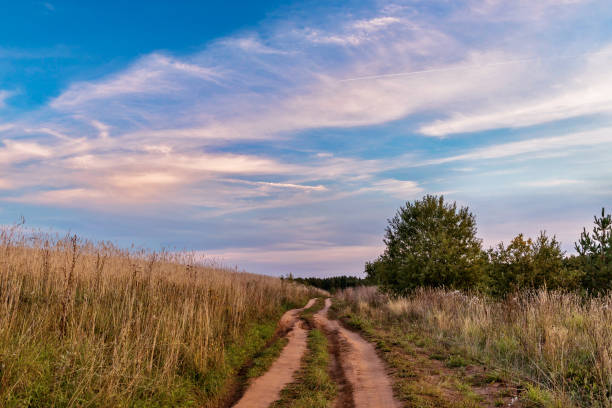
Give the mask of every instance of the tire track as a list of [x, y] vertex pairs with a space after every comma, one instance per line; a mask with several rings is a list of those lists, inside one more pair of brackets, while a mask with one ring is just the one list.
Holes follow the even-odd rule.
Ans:
[[337, 320], [329, 320], [327, 316], [332, 299], [326, 299], [324, 308], [314, 316], [315, 324], [336, 340], [338, 359], [344, 376], [348, 383], [348, 387], [339, 382], [339, 396], [335, 406], [339, 408], [351, 407], [360, 408], [397, 408], [401, 406], [393, 395], [391, 381], [386, 372], [385, 365], [378, 356], [373, 345], [365, 340], [358, 334], [342, 327]]
[[299, 313], [313, 305], [316, 299], [311, 299], [303, 308], [288, 310], [281, 318], [279, 322], [279, 335], [287, 334], [288, 342], [278, 358], [265, 374], [255, 379], [240, 399], [234, 406], [234, 408], [266, 408], [280, 397], [280, 391], [288, 384], [292, 381], [295, 373], [299, 368], [301, 359], [306, 349], [307, 330], [303, 322], [299, 321]]

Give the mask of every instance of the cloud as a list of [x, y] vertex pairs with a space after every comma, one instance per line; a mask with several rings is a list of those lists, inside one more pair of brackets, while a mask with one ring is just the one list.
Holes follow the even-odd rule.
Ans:
[[286, 55], [291, 53], [289, 52], [271, 47], [262, 43], [260, 39], [253, 35], [248, 36], [226, 39], [218, 43], [226, 46], [233, 47], [237, 48], [247, 53], [260, 54], [267, 54]]
[[124, 72], [116, 74], [110, 78], [95, 82], [84, 82], [75, 84], [51, 102], [50, 106], [56, 109], [69, 109], [92, 101], [103, 100], [126, 95], [159, 94], [178, 91], [186, 86], [176, 77], [181, 75], [207, 81], [215, 81], [220, 75], [212, 69], [182, 61], [163, 55], [155, 53], [140, 60]]
[[542, 153], [567, 152], [570, 148], [579, 147], [591, 147], [608, 144], [612, 144], [612, 128], [604, 128], [593, 131], [572, 133], [564, 136], [537, 138], [528, 139], [520, 141], [500, 144], [475, 149], [467, 153], [436, 159], [427, 160], [416, 164], [417, 166], [442, 164], [456, 161], [485, 160], [498, 159], [525, 155], [537, 153]]
[[419, 186], [417, 182], [392, 179], [384, 179], [380, 180], [377, 180], [371, 183], [369, 187], [365, 187], [359, 190], [359, 192], [374, 192], [383, 193], [406, 200], [415, 198], [423, 192], [423, 188]]
[[7, 131], [13, 128], [14, 126], [14, 124], [10, 123], [3, 123], [1, 124], [0, 125], [0, 133], [3, 132]]
[[298, 184], [288, 183], [269, 182], [261, 181], [253, 181], [232, 179], [228, 180], [228, 182], [238, 183], [250, 185], [267, 187], [271, 188], [290, 189], [294, 189], [308, 191], [326, 191], [329, 189], [322, 185], [318, 185], [314, 186]]
[[[594, 167], [568, 171], [525, 185], [507, 168], [511, 158], [532, 170], [537, 158], [563, 155], [569, 161], [584, 151], [603, 150], [612, 144], [611, 132], [594, 119], [588, 132], [578, 130], [568, 134], [528, 133], [519, 128], [572, 117], [609, 114], [612, 77], [607, 73], [610, 60], [605, 44], [595, 53], [584, 47], [588, 40], [575, 40], [574, 49], [587, 49], [571, 58], [558, 56], [557, 31], [571, 26], [572, 13], [581, 11], [584, 3], [475, 1], [370, 5], [349, 13], [341, 8], [326, 13], [278, 16], [265, 21], [261, 27], [210, 42], [188, 56], [157, 52], [134, 59], [126, 68], [90, 80], [72, 83], [46, 106], [20, 117], [17, 122], [1, 125], [0, 165], [2, 169], [2, 200], [51, 207], [75, 207], [136, 217], [153, 214], [152, 218], [176, 221], [175, 213], [185, 218], [184, 232], [202, 237], [203, 220], [219, 220], [210, 230], [220, 235], [235, 223], [234, 233], [212, 253], [260, 272], [290, 270], [293, 264], [318, 273], [362, 271], [363, 261], [380, 254], [378, 240], [385, 217], [391, 214], [398, 200], [414, 199], [426, 192], [446, 191], [461, 197], [464, 185], [504, 174], [511, 189], [537, 194], [534, 188], [569, 185], [568, 180], [593, 180]], [[423, 138], [504, 127], [520, 129], [499, 139], [495, 133], [451, 139]], [[308, 236], [309, 243], [297, 246], [292, 230]], [[443, 164], [461, 161], [479, 163], [457, 166], [463, 171], [449, 170]], [[240, 241], [250, 228], [258, 233], [250, 242]], [[0, 55], [18, 56], [15, 50], [0, 49]], [[323, 216], [312, 231], [312, 214]], [[362, 218], [377, 218], [366, 226]]]
[[49, 158], [52, 154], [52, 150], [37, 143], [25, 142], [18, 142], [10, 140], [3, 140], [4, 147], [0, 147], [0, 166], [6, 166], [15, 163], [27, 160], [41, 158]]
[[[259, 247], [231, 248], [198, 252], [198, 255], [204, 258], [214, 258], [226, 264], [240, 265], [251, 271], [267, 274], [274, 274], [278, 275], [292, 273], [296, 276], [300, 276], [304, 273], [308, 276], [329, 276], [345, 274], [353, 275], [362, 273], [364, 262], [373, 259], [381, 254], [384, 248], [382, 244], [374, 245], [314, 245], [313, 244], [294, 247], [279, 247], [263, 248]], [[325, 260], [324, 264], [320, 260]]]
[[[612, 114], [612, 75], [608, 68], [612, 61], [612, 46], [607, 46], [596, 52], [571, 57], [571, 59], [583, 59], [587, 62], [579, 71], [556, 79], [557, 83], [549, 89], [534, 98], [530, 95], [502, 104], [498, 103], [491, 108], [477, 112], [455, 113], [448, 118], [434, 121], [421, 127], [419, 132], [432, 136], [444, 136], [449, 134], [481, 131], [490, 129], [523, 127], [575, 117], [605, 113]], [[559, 62], [558, 58], [553, 58], [549, 61]]]
[[[0, 90], [0, 108], [4, 108], [6, 105], [6, 100], [15, 94], [15, 92], [11, 91], [4, 90]], [[0, 130], [2, 130], [1, 124], [0, 126]]]
[[401, 19], [396, 17], [386, 16], [378, 17], [366, 20], [360, 20], [353, 23], [353, 26], [357, 29], [359, 29], [370, 32], [379, 30], [384, 29], [390, 25], [401, 22]]
[[1, 178], [0, 179], [0, 190], [3, 189], [8, 189], [12, 188], [12, 183], [8, 180]]
[[564, 179], [551, 179], [547, 180], [543, 180], [524, 182], [520, 183], [520, 185], [530, 187], [546, 188], [553, 187], [565, 186], [570, 185], [581, 184], [582, 182], [578, 180]]
[[96, 120], [92, 120], [91, 123], [99, 132], [99, 137], [102, 139], [106, 139], [110, 136], [109, 135], [110, 126]]

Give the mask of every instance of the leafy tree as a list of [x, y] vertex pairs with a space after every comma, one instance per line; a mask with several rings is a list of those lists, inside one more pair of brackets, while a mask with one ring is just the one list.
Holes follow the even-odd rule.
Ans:
[[387, 264], [387, 259], [385, 255], [381, 255], [374, 261], [366, 262], [365, 267], [365, 272], [366, 276], [365, 280], [368, 284], [373, 285], [377, 285], [381, 284], [381, 277], [385, 275], [385, 269], [388, 265]]
[[581, 276], [578, 271], [570, 270], [565, 266], [564, 255], [559, 242], [555, 237], [548, 237], [544, 231], [534, 240], [530, 238], [525, 239], [523, 234], [516, 235], [506, 247], [502, 242], [487, 252], [488, 258], [487, 275], [488, 279], [487, 286], [491, 294], [500, 296], [516, 290], [529, 288], [531, 289], [545, 287], [552, 289], [579, 289]]
[[481, 267], [483, 259], [480, 240], [476, 236], [476, 223], [474, 217], [467, 207], [458, 208], [456, 203], [446, 203], [443, 196], [428, 195], [419, 200], [405, 203], [389, 221], [385, 237], [386, 251], [374, 262], [366, 265], [366, 274], [377, 281], [386, 289], [397, 294], [404, 294], [420, 286], [464, 288], [472, 288], [480, 282]]
[[604, 213], [606, 209], [602, 208], [601, 217], [594, 216], [594, 225], [592, 233], [588, 233], [584, 227], [579, 240], [575, 245], [581, 267], [584, 271], [584, 275], [583, 284], [586, 289], [593, 292], [601, 292], [607, 290], [612, 289], [612, 216]]

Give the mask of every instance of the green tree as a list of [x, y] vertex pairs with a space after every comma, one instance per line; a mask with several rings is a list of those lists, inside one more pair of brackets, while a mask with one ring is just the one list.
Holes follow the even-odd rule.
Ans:
[[443, 196], [428, 195], [419, 200], [405, 203], [389, 221], [384, 241], [386, 245], [385, 253], [376, 261], [366, 266], [366, 273], [374, 278], [386, 289], [395, 293], [404, 294], [420, 286], [438, 287], [442, 286], [456, 288], [472, 288], [479, 284], [481, 277], [481, 267], [483, 259], [480, 240], [476, 236], [476, 223], [474, 217], [467, 207], [458, 208], [456, 203], [446, 203]]
[[577, 272], [566, 268], [564, 258], [564, 253], [556, 237], [548, 237], [543, 230], [535, 240], [527, 238], [520, 234], [513, 238], [506, 247], [502, 242], [487, 252], [488, 258], [487, 276], [488, 280], [487, 285], [490, 293], [499, 296], [521, 289], [547, 287], [551, 289], [579, 289], [581, 278]]
[[592, 233], [588, 233], [584, 227], [579, 240], [575, 246], [581, 266], [584, 271], [584, 275], [583, 284], [586, 289], [592, 292], [601, 292], [612, 289], [612, 216], [604, 213], [606, 209], [602, 208], [601, 217], [594, 216], [594, 225]]

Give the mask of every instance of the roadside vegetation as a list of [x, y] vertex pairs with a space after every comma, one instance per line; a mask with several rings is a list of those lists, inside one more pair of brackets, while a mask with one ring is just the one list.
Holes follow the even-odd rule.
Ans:
[[344, 322], [360, 330], [378, 345], [380, 352], [393, 369], [397, 395], [410, 406], [501, 406], [513, 401], [515, 406], [538, 407], [612, 407], [612, 318], [610, 313], [612, 301], [612, 217], [603, 210], [600, 216], [595, 216], [592, 231], [584, 230], [575, 245], [577, 255], [566, 256], [557, 239], [542, 232], [534, 239], [518, 235], [508, 243], [484, 250], [476, 234], [476, 221], [469, 209], [445, 202], [443, 197], [425, 196], [422, 200], [406, 203], [389, 222], [385, 237], [386, 251], [375, 261], [367, 263], [365, 269], [368, 281], [377, 284], [380, 289], [363, 287], [350, 288], [338, 293], [335, 311]]
[[0, 230], [0, 402], [7, 407], [40, 407], [101, 406], [132, 407], [193, 406], [216, 407], [224, 404], [238, 385], [238, 371], [260, 353], [274, 336], [278, 319], [285, 310], [303, 305], [314, 292], [302, 285], [274, 278], [243, 273], [216, 265], [205, 265], [184, 254], [156, 253], [133, 249], [120, 249], [109, 243], [93, 243], [70, 236], [59, 238], [39, 233], [27, 233], [18, 226]]
[[283, 349], [288, 343], [288, 339], [285, 337], [278, 337], [273, 339], [270, 345], [259, 352], [254, 358], [251, 365], [246, 372], [246, 377], [250, 379], [258, 377], [264, 374], [278, 357], [281, 353]]
[[313, 286], [332, 293], [343, 289], [371, 284], [370, 280], [352, 276], [337, 276], [322, 278], [317, 278], [313, 277], [307, 278], [294, 278], [290, 275], [284, 279], [292, 280], [301, 284]]
[[330, 358], [327, 338], [321, 330], [314, 327], [313, 315], [324, 307], [324, 299], [318, 298], [315, 304], [301, 313], [300, 317], [306, 321], [310, 327], [307, 343], [307, 350], [302, 360], [302, 364], [295, 381], [288, 385], [281, 393], [281, 398], [272, 405], [273, 408], [326, 408], [330, 407], [336, 395], [336, 385], [329, 374]]

